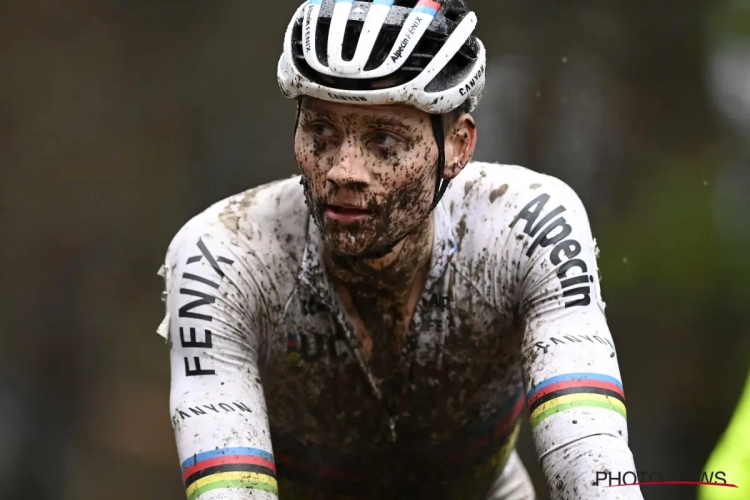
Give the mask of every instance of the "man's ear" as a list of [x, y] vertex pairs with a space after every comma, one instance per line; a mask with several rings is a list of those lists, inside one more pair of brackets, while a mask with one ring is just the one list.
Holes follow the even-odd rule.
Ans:
[[445, 166], [443, 174], [444, 178], [449, 179], [455, 178], [460, 172], [470, 161], [473, 155], [476, 145], [476, 126], [473, 117], [467, 113], [463, 113], [446, 132], [445, 147]]

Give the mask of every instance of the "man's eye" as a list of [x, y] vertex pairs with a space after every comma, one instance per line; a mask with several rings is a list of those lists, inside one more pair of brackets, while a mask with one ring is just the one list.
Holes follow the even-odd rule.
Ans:
[[379, 132], [381, 133], [377, 133], [373, 136], [373, 140], [379, 147], [392, 147], [397, 145], [401, 141], [389, 133]]
[[331, 127], [321, 123], [315, 123], [310, 126], [311, 132], [315, 135], [321, 137], [327, 137], [325, 138], [331, 137], [335, 134]]

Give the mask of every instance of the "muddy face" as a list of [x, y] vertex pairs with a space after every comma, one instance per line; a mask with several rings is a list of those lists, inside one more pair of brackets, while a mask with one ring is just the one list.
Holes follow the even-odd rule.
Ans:
[[306, 97], [303, 102], [295, 140], [295, 156], [300, 167], [307, 204], [325, 239], [337, 254], [354, 256], [385, 248], [418, 226], [427, 214], [435, 193], [438, 151], [428, 114], [406, 106], [368, 106], [332, 103]]

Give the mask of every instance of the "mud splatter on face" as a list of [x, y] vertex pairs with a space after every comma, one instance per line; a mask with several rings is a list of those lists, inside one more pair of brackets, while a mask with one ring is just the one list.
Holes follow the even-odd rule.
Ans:
[[[413, 308], [424, 285], [423, 280], [432, 250], [432, 221], [426, 217], [435, 194], [438, 154], [429, 114], [404, 106], [368, 106], [339, 104], [307, 99], [303, 103], [295, 143], [296, 157], [301, 170], [306, 203], [325, 240], [326, 267], [349, 311], [360, 318], [372, 353], [372, 368], [377, 377], [388, 378], [398, 365], [399, 357], [392, 354], [400, 350]], [[338, 206], [365, 210], [367, 215], [354, 222], [345, 223], [330, 215]], [[408, 234], [392, 252], [376, 262], [358, 256], [387, 247]]]
[[[428, 114], [403, 106], [362, 106], [339, 104], [307, 99], [303, 103], [295, 141], [295, 155], [301, 170], [306, 202], [327, 243], [339, 254], [354, 256], [382, 248], [411, 231], [422, 222], [434, 197], [436, 181], [437, 150]], [[325, 215], [328, 208], [343, 205], [368, 210], [368, 218], [349, 224], [342, 224]]]

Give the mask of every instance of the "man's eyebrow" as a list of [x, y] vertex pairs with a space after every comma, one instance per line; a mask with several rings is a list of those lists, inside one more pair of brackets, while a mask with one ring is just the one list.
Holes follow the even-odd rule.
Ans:
[[407, 124], [400, 120], [392, 117], [384, 116], [379, 117], [369, 117], [365, 120], [370, 124], [378, 126], [382, 126], [386, 125], [404, 128], [408, 128]]
[[314, 118], [323, 118], [333, 122], [335, 121], [335, 117], [329, 112], [312, 108], [303, 108], [303, 113], [308, 115]]

